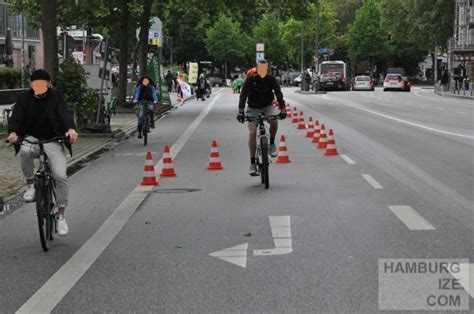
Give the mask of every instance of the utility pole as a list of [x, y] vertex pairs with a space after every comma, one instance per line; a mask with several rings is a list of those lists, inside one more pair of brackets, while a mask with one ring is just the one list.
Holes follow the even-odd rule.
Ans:
[[25, 57], [24, 59], [25, 52], [24, 50], [25, 38], [24, 13], [22, 10], [21, 15], [21, 87], [24, 88], [25, 86]]
[[316, 10], [316, 26], [315, 47], [315, 58], [314, 62], [315, 70], [313, 74], [313, 76], [315, 84], [315, 92], [318, 92], [319, 88], [318, 86], [319, 84], [319, 79], [317, 79], [317, 74], [315, 74], [319, 72], [319, 45], [320, 25], [320, 1], [318, 0], [316, 4], [317, 5]]
[[304, 23], [305, 22], [301, 21], [301, 60], [300, 58], [301, 64], [301, 73], [305, 72], [304, 71]]

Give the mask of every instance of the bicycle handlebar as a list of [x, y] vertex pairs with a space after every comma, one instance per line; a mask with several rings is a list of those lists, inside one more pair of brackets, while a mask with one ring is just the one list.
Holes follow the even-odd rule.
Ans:
[[[32, 141], [25, 138], [22, 138], [18, 137], [16, 144], [21, 145], [24, 143], [22, 142], [26, 142], [33, 145], [45, 144], [53, 142], [56, 142], [61, 143], [67, 140], [69, 138], [65, 136], [57, 136], [47, 140], [40, 140]], [[4, 141], [8, 144], [10, 144], [9, 140], [8, 139]]]
[[252, 122], [260, 120], [266, 120], [267, 122], [281, 119], [279, 115], [275, 115], [265, 116], [261, 115], [257, 117], [245, 117], [245, 120], [249, 122]]

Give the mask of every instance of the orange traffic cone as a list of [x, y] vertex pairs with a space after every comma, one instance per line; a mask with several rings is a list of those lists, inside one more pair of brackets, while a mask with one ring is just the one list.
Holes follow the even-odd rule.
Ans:
[[314, 128], [314, 132], [313, 136], [312, 143], [317, 143], [319, 142], [320, 134], [320, 125], [318, 120], [316, 120]]
[[306, 127], [304, 119], [304, 115], [302, 111], [301, 110], [300, 115], [298, 127], [297, 129], [306, 129]]
[[276, 163], [289, 163], [291, 162], [289, 158], [288, 152], [286, 144], [286, 139], [284, 135], [282, 135], [280, 139], [280, 141], [277, 159], [276, 158]]
[[289, 104], [287, 104], [286, 107], [287, 119], [288, 119], [292, 118], [292, 114], [291, 109]]
[[325, 125], [323, 123], [321, 126], [321, 131], [320, 136], [317, 148], [326, 148], [327, 146], [327, 137], [325, 129]]
[[140, 185], [143, 186], [157, 186], [158, 182], [156, 178], [153, 160], [152, 154], [151, 152], [147, 152], [146, 156], [146, 160], [144, 168], [144, 173], [142, 181]]
[[170, 153], [170, 149], [168, 145], [165, 145], [164, 149], [163, 164], [162, 170], [160, 176], [165, 177], [172, 177], [176, 176], [175, 170], [174, 169], [172, 157]]
[[311, 115], [309, 118], [308, 127], [307, 125], [308, 130], [306, 136], [308, 138], [313, 138], [314, 134], [314, 130], [313, 119]]
[[327, 146], [325, 153], [326, 156], [332, 156], [339, 155], [337, 150], [335, 141], [334, 136], [333, 130], [331, 128], [329, 131]]
[[223, 167], [220, 161], [220, 157], [218, 149], [218, 145], [216, 140], [213, 140], [211, 145], [210, 162], [209, 160], [208, 170], [211, 171], [217, 170], [221, 170], [224, 168]]
[[293, 118], [291, 122], [294, 123], [299, 123], [299, 121], [297, 109], [298, 108], [294, 107], [293, 113], [292, 117], [293, 115]]

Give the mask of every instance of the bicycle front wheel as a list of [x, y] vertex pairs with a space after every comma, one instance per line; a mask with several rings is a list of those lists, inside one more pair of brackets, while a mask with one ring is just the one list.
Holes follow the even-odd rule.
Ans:
[[268, 145], [268, 141], [266, 137], [262, 137], [260, 145], [261, 145], [261, 155], [262, 161], [261, 168], [262, 184], [264, 184], [265, 188], [265, 189], [269, 189], [269, 160]]
[[36, 211], [37, 215], [39, 232], [41, 245], [44, 252], [47, 252], [49, 249], [50, 234], [51, 228], [51, 224], [48, 207], [49, 207], [48, 203], [49, 203], [47, 194], [47, 190], [42, 181], [38, 181], [35, 187], [37, 192], [36, 195]]
[[147, 114], [144, 119], [143, 130], [143, 134], [144, 146], [148, 145], [147, 144], [149, 129], [149, 118]]

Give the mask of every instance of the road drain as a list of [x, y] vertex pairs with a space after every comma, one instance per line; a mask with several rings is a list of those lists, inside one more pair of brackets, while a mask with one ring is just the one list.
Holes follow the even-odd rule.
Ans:
[[164, 189], [154, 190], [151, 192], [156, 193], [168, 194], [177, 193], [186, 193], [199, 192], [203, 190], [199, 189], [183, 188], [182, 188], [175, 188], [171, 189]]

